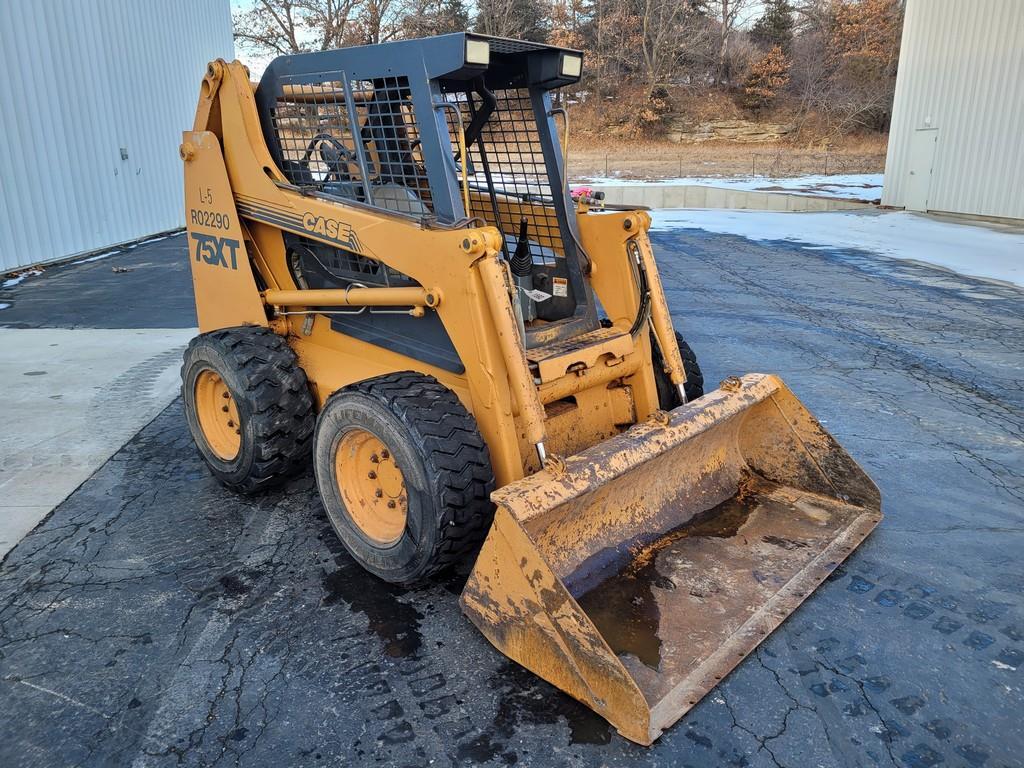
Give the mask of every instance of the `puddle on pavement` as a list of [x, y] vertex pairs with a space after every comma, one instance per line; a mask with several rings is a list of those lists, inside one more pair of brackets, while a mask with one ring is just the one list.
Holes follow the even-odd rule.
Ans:
[[419, 630], [419, 623], [423, 616], [414, 606], [401, 600], [407, 595], [407, 590], [378, 579], [354, 563], [345, 563], [339, 569], [324, 575], [321, 580], [324, 591], [323, 605], [327, 606], [343, 602], [352, 609], [361, 613], [368, 619], [370, 630], [379, 637], [384, 644], [386, 654], [392, 658], [404, 658], [416, 652], [422, 646], [422, 636]]
[[606, 744], [611, 741], [612, 727], [607, 721], [588, 707], [550, 685], [519, 665], [511, 662], [506, 662], [497, 669], [490, 683], [500, 690], [502, 695], [494, 722], [494, 731], [504, 739], [510, 739], [523, 726], [538, 726], [552, 724], [564, 719], [569, 729], [569, 740], [571, 744]]

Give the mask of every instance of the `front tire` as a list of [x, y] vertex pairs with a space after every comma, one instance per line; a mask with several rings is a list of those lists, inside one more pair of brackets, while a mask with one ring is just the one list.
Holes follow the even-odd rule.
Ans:
[[[695, 353], [679, 332], [675, 332], [675, 337], [680, 353], [686, 378], [684, 386], [687, 402], [691, 402], [703, 396], [704, 392], [703, 386], [704, 382], [703, 375]], [[651, 335], [652, 353], [652, 359], [659, 400], [659, 406], [664, 410], [671, 410], [682, 404], [678, 392], [669, 375], [664, 369], [664, 360], [661, 354], [660, 349], [652, 331]]]
[[191, 341], [184, 355], [182, 370], [182, 393], [188, 425], [200, 453], [214, 475], [227, 487], [242, 493], [252, 493], [278, 484], [306, 466], [310, 458], [312, 435], [315, 424], [312, 398], [306, 377], [294, 353], [283, 338], [265, 328], [247, 326], [214, 331], [198, 336]]
[[314, 445], [314, 466], [321, 497], [330, 522], [347, 550], [365, 569], [391, 583], [410, 584], [426, 578], [475, 553], [490, 526], [494, 511], [489, 496], [495, 485], [489, 454], [475, 421], [453, 393], [433, 378], [408, 371], [373, 378], [339, 390], [327, 401], [317, 421]]

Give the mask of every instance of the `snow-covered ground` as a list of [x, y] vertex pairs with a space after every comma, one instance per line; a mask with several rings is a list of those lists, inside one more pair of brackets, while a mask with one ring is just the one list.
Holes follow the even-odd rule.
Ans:
[[605, 186], [668, 185], [696, 185], [732, 189], [787, 193], [868, 201], [880, 200], [882, 194], [883, 174], [849, 174], [845, 175], [816, 175], [787, 178], [775, 178], [759, 176], [735, 177], [685, 177], [651, 180], [608, 178], [581, 179], [578, 183]]
[[809, 249], [856, 249], [895, 258], [930, 263], [967, 275], [1004, 281], [1024, 287], [1024, 235], [980, 226], [940, 221], [930, 217], [902, 212], [881, 213], [856, 211], [805, 213], [700, 209], [652, 211], [653, 232], [684, 228], [737, 235], [758, 241], [786, 240], [804, 244]]
[[0, 284], [0, 288], [10, 288], [15, 286], [30, 277], [37, 275], [42, 274], [42, 271], [37, 269], [27, 269], [9, 278], [5, 279]]

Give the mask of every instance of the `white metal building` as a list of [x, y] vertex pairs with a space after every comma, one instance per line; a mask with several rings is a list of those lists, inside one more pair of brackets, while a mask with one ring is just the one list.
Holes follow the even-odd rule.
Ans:
[[0, 186], [0, 273], [31, 264], [53, 261], [183, 226], [182, 170], [178, 153], [181, 131], [191, 127], [201, 79], [209, 59], [234, 57], [229, 0], [1, 0], [0, 9]]
[[918, 211], [931, 211], [1024, 220], [1024, 0], [907, 0], [882, 203]]

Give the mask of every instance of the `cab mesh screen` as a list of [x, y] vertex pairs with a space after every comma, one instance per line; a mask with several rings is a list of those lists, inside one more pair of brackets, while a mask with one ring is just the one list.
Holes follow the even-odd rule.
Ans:
[[[483, 126], [478, 138], [468, 149], [469, 160], [468, 171], [470, 200], [469, 216], [480, 218], [501, 230], [510, 251], [514, 249], [525, 217], [527, 223], [526, 231], [534, 264], [553, 264], [556, 257], [564, 256], [565, 252], [554, 203], [554, 190], [543, 155], [537, 120], [528, 89], [507, 89], [495, 91], [496, 107]], [[483, 108], [483, 101], [477, 93], [447, 93], [447, 100], [460, 108], [463, 128], [468, 129], [475, 114]], [[450, 110], [446, 112], [452, 146], [458, 148], [458, 119]], [[495, 200], [490, 199], [489, 190], [493, 184]]]
[[338, 72], [314, 83], [284, 81], [271, 113], [272, 128], [280, 150], [282, 171], [290, 182], [331, 196], [350, 199], [407, 214], [428, 215], [432, 212], [430, 189], [420, 150], [419, 133], [407, 77], [403, 76], [344, 82]]

